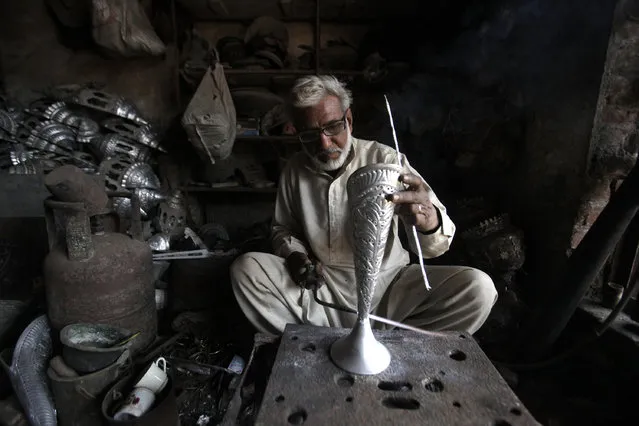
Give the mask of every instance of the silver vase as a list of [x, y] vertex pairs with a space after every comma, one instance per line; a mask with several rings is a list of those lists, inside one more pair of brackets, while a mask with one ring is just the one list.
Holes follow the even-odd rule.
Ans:
[[369, 314], [373, 296], [384, 254], [387, 239], [394, 215], [394, 204], [386, 200], [386, 196], [399, 190], [400, 167], [392, 164], [376, 164], [363, 167], [354, 172], [347, 182], [348, 201], [352, 221], [355, 270], [358, 296], [358, 317], [351, 333], [333, 343], [330, 352], [333, 362], [341, 368], [354, 374], [367, 375], [379, 374], [389, 366], [391, 357], [389, 351], [374, 336], [370, 325]]

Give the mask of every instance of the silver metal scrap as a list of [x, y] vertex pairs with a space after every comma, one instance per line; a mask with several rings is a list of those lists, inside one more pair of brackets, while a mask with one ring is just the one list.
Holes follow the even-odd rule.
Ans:
[[151, 148], [165, 152], [165, 150], [159, 146], [159, 138], [152, 128], [149, 124], [143, 125], [136, 123], [129, 122], [120, 118], [111, 118], [102, 122], [103, 127], [126, 138], [136, 141]]
[[55, 145], [67, 151], [73, 151], [75, 148], [75, 135], [73, 130], [69, 127], [60, 123], [52, 121], [45, 121], [31, 131], [32, 135], [30, 139], [31, 143], [38, 144], [37, 140], [42, 140]]
[[135, 161], [129, 157], [119, 155], [107, 158], [101, 162], [99, 168], [101, 173], [114, 188], [109, 189], [116, 191], [120, 188], [132, 189], [130, 188], [141, 188], [160, 189], [161, 183], [150, 164]]
[[91, 119], [84, 117], [79, 122], [76, 134], [76, 141], [82, 144], [87, 144], [91, 143], [96, 138], [100, 136], [100, 128], [97, 122]]
[[0, 110], [0, 131], [5, 132], [8, 136], [12, 136], [16, 134], [18, 126], [16, 122], [12, 116], [8, 112], [4, 110]]
[[134, 142], [123, 137], [115, 133], [109, 133], [92, 139], [92, 145], [97, 153], [103, 158], [110, 157], [117, 155], [121, 155], [130, 157], [136, 161], [146, 162], [150, 159], [151, 154], [148, 148], [139, 145]]
[[140, 124], [147, 124], [146, 120], [143, 119], [141, 114], [136, 107], [122, 97], [111, 94], [103, 91], [91, 89], [82, 89], [71, 98], [73, 102], [93, 109], [109, 113], [124, 118], [128, 119]]

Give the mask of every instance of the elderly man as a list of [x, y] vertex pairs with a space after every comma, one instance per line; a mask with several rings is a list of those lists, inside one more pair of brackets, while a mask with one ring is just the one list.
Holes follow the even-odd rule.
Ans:
[[[280, 178], [272, 227], [273, 254], [261, 253], [247, 253], [235, 261], [230, 271], [234, 293], [244, 314], [261, 333], [281, 334], [287, 323], [312, 324], [320, 326], [351, 327], [355, 320], [355, 315], [325, 307], [315, 302], [307, 288], [316, 288], [321, 300], [356, 309], [357, 297], [354, 262], [347, 219], [349, 214], [346, 186], [349, 176], [359, 168], [369, 164], [382, 163], [398, 164], [395, 150], [377, 142], [362, 140], [352, 137], [351, 93], [333, 76], [311, 76], [298, 79], [292, 90], [293, 121], [304, 149], [289, 160]], [[416, 226], [424, 259], [437, 257], [449, 249], [456, 227], [446, 213], [446, 209], [428, 185], [403, 156], [404, 172], [400, 178], [408, 189], [394, 195], [389, 199], [397, 205], [372, 304], [373, 313], [427, 330], [462, 330], [473, 333], [479, 329], [488, 316], [497, 298], [495, 287], [489, 275], [470, 267], [454, 266], [427, 266], [427, 274], [432, 290], [426, 290], [419, 265], [409, 265], [409, 253], [402, 247], [398, 234], [398, 217], [407, 228], [411, 251], [418, 253], [410, 226]], [[320, 273], [319, 278], [308, 282], [309, 268]]]

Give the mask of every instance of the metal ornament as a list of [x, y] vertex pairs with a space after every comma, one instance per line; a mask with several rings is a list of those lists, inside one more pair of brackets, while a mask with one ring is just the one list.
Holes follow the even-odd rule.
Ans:
[[[164, 199], [164, 195], [159, 191], [161, 185], [159, 179], [149, 164], [140, 162], [136, 162], [130, 157], [119, 155], [120, 156], [110, 157], [101, 162], [99, 168], [99, 173], [105, 178], [105, 187], [110, 191], [119, 191], [123, 189], [129, 190], [135, 192], [140, 202], [141, 213], [145, 218], [148, 211]], [[115, 197], [113, 201], [114, 208], [120, 216], [127, 217], [131, 215], [131, 200], [127, 198]]]
[[146, 241], [154, 252], [162, 252], [169, 251], [171, 247], [171, 237], [167, 234], [160, 233], [154, 235]]
[[390, 365], [390, 354], [386, 347], [376, 340], [370, 325], [369, 313], [376, 284], [394, 214], [394, 204], [386, 200], [386, 196], [400, 190], [399, 177], [402, 169], [398, 165], [386, 164], [366, 165], [358, 170], [348, 179], [347, 185], [348, 199], [353, 227], [353, 238], [356, 282], [358, 295], [358, 315], [357, 320], [350, 334], [334, 342], [330, 351], [333, 362], [341, 368], [354, 374], [367, 375], [379, 374]]
[[[36, 117], [31, 117], [24, 121], [25, 129], [19, 129], [16, 135], [17, 140], [32, 148], [44, 151], [57, 152], [66, 152], [73, 151], [75, 147], [75, 135], [72, 129], [62, 124], [52, 121], [46, 120], [42, 120]], [[21, 135], [26, 129], [30, 129], [30, 134], [25, 141], [21, 141]]]
[[17, 175], [34, 175], [39, 174], [40, 169], [39, 165], [35, 162], [31, 160], [27, 161], [11, 167], [8, 170], [8, 174]]
[[43, 116], [48, 119], [63, 124], [67, 125], [74, 128], [78, 126], [82, 118], [74, 113], [65, 102], [55, 102], [43, 111]]
[[187, 214], [185, 204], [185, 197], [181, 191], [176, 190], [171, 193], [164, 202], [160, 203], [158, 209], [158, 213], [156, 217], [156, 225], [162, 233], [164, 233], [173, 237], [177, 237], [183, 234], [185, 230]]
[[21, 164], [30, 160], [34, 157], [34, 152], [28, 150], [22, 145], [16, 144], [14, 149], [9, 152], [9, 156], [11, 165], [15, 166]]
[[87, 144], [92, 142], [94, 138], [98, 137], [100, 134], [100, 129], [98, 124], [94, 121], [88, 118], [83, 118], [78, 125], [76, 137], [77, 142], [84, 144]]
[[131, 120], [139, 124], [147, 124], [136, 107], [127, 101], [122, 97], [98, 90], [87, 89], [83, 89], [72, 98], [72, 102], [100, 111], [106, 112], [124, 118]]
[[44, 98], [40, 99], [34, 101], [34, 102], [30, 103], [29, 107], [25, 109], [25, 112], [31, 115], [43, 118], [50, 119], [45, 113], [50, 107], [56, 103], [54, 100]]
[[107, 183], [107, 190], [117, 191], [121, 188], [144, 188], [159, 189], [161, 185], [159, 178], [155, 174], [150, 164], [140, 162], [136, 162], [130, 157], [119, 155], [107, 158], [101, 162], [99, 167], [100, 173], [104, 175]]
[[119, 134], [112, 133], [97, 137], [90, 140], [97, 154], [98, 152], [102, 159], [118, 155], [123, 155], [128, 156], [137, 161], [145, 162], [149, 160], [151, 156], [148, 148], [137, 145], [135, 142], [122, 137]]
[[101, 123], [103, 127], [128, 139], [134, 140], [141, 144], [161, 151], [166, 152], [163, 148], [159, 146], [159, 138], [150, 125], [142, 125], [124, 120], [120, 118], [110, 118]]
[[6, 111], [0, 109], [0, 134], [6, 138], [7, 138], [16, 134], [18, 126], [14, 118]]

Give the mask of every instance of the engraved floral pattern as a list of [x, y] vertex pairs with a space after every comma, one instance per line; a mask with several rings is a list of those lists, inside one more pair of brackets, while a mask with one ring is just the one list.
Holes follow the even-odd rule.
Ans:
[[394, 214], [394, 204], [385, 199], [386, 195], [396, 192], [399, 188], [399, 177], [401, 170], [398, 166], [387, 164], [377, 164], [363, 167], [356, 171], [349, 179], [347, 185], [349, 204], [353, 226], [355, 271], [358, 291], [358, 322], [367, 321], [378, 276], [382, 261], [388, 235]]

